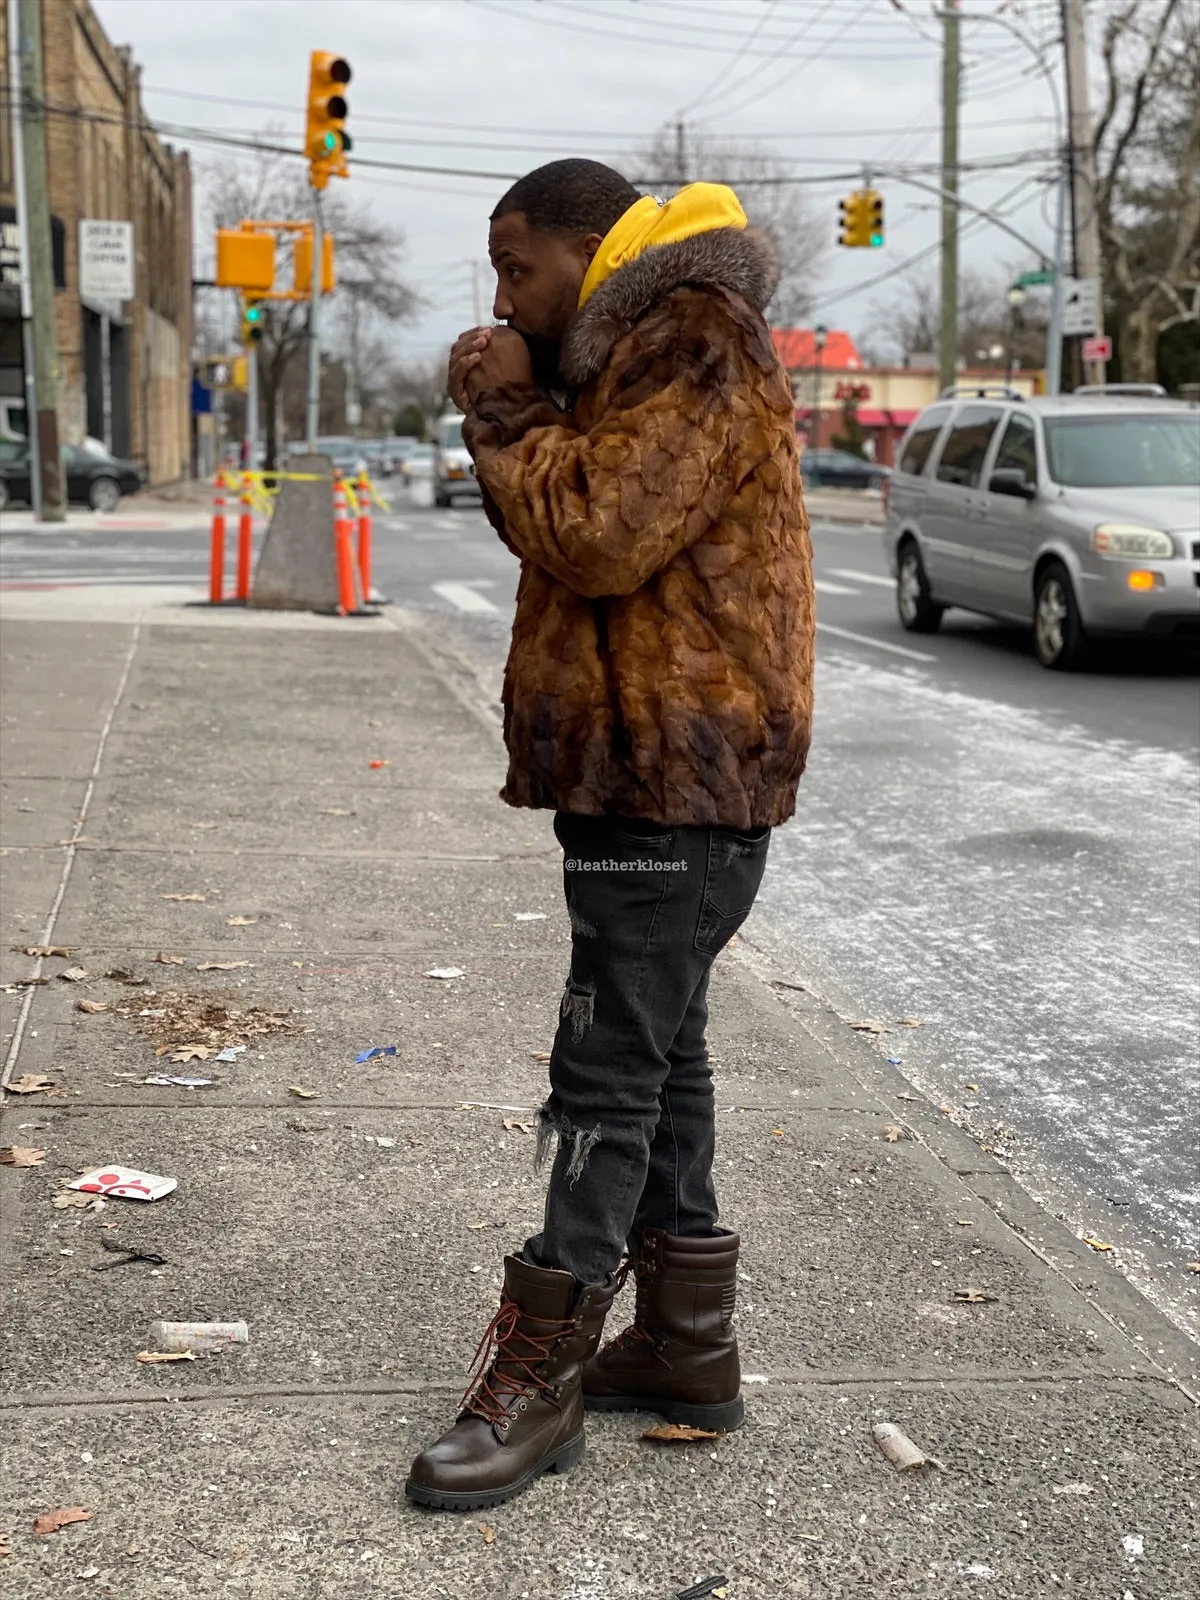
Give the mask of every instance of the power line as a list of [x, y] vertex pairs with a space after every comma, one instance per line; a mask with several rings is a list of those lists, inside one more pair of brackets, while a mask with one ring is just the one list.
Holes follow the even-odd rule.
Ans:
[[712, 96], [724, 80], [744, 57], [748, 49], [778, 8], [780, 0], [772, 0], [754, 28], [746, 34], [744, 42], [738, 51], [731, 57], [705, 89], [680, 111], [680, 117], [684, 117], [707, 97]]
[[[811, 66], [821, 59], [837, 60], [841, 58], [828, 56], [829, 45], [824, 45], [798, 63], [790, 64], [783, 74], [768, 87], [758, 86], [749, 98], [739, 101], [732, 106], [725, 105], [720, 114], [727, 117], [735, 115], [748, 105], [769, 97], [787, 82], [802, 68]], [[830, 44], [834, 43], [852, 29], [860, 17], [870, 8], [874, 0], [865, 1], [847, 21], [840, 31], [831, 38]], [[867, 58], [853, 55], [850, 59], [858, 61]], [[887, 59], [905, 59], [892, 56]]]

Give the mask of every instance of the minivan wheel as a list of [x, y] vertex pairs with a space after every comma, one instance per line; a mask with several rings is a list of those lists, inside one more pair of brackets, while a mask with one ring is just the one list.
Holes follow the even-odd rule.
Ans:
[[1051, 562], [1040, 571], [1035, 582], [1034, 619], [1034, 646], [1038, 660], [1045, 667], [1057, 670], [1074, 670], [1083, 665], [1087, 655], [1088, 645], [1069, 574], [1060, 562]]
[[111, 478], [102, 476], [93, 481], [89, 490], [89, 503], [92, 509], [101, 513], [109, 513], [116, 509], [121, 497], [118, 483]]
[[931, 599], [927, 578], [918, 546], [910, 540], [902, 547], [899, 558], [896, 598], [899, 618], [903, 627], [908, 631], [919, 633], [934, 633], [940, 625], [945, 608]]

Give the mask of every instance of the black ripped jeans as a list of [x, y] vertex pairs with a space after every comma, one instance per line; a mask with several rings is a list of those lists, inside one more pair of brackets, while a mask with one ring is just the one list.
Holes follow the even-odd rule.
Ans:
[[712, 1173], [715, 1131], [713, 1086], [706, 1052], [707, 991], [711, 962], [745, 920], [763, 877], [771, 830], [684, 826], [674, 828], [616, 817], [590, 818], [559, 812], [553, 825], [564, 852], [564, 885], [572, 929], [572, 960], [550, 1064], [550, 1096], [540, 1115], [539, 1156], [556, 1144], [542, 1233], [526, 1242], [525, 1255], [532, 1263], [569, 1272], [584, 1283], [601, 1283], [618, 1265], [627, 1241], [649, 1226], [688, 1236], [711, 1236], [718, 1216]]

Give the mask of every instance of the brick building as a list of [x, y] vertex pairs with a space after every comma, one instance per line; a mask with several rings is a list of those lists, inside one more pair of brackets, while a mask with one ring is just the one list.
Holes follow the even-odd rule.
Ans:
[[[186, 477], [190, 468], [190, 386], [192, 347], [192, 190], [188, 157], [163, 144], [148, 126], [140, 91], [140, 71], [129, 49], [109, 42], [88, 0], [41, 0], [49, 190], [56, 258], [62, 253], [56, 293], [60, 439], [77, 445], [88, 435], [102, 439], [115, 453], [144, 463], [151, 484]], [[20, 243], [16, 223], [8, 96], [0, 107], [0, 226], [4, 247], [0, 260], [0, 398], [24, 394], [16, 265]], [[133, 224], [134, 297], [122, 302], [81, 295], [79, 277], [80, 222], [86, 220], [126, 221]], [[7, 83], [6, 8], [0, 6], [0, 39]]]

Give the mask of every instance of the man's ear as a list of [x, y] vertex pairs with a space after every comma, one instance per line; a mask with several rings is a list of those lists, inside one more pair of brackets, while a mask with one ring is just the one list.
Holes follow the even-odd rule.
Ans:
[[603, 241], [604, 235], [597, 233], [590, 233], [583, 239], [583, 250], [589, 267]]

